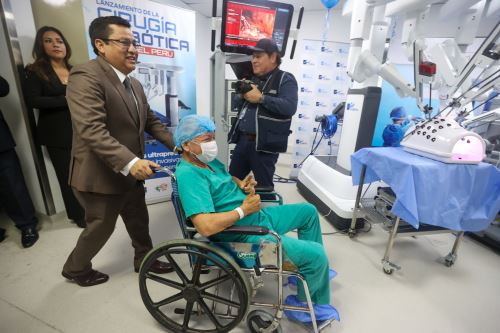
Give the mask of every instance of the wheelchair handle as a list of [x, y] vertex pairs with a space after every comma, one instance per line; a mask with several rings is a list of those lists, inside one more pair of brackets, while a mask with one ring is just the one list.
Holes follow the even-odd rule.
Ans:
[[161, 172], [163, 173], [167, 173], [169, 176], [174, 177], [175, 177], [175, 175], [173, 171], [166, 167], [154, 168], [151, 166], [150, 165], [151, 170], [155, 173]]
[[219, 233], [234, 233], [250, 235], [265, 235], [269, 234], [269, 230], [267, 227], [255, 226], [231, 226], [224, 230]]

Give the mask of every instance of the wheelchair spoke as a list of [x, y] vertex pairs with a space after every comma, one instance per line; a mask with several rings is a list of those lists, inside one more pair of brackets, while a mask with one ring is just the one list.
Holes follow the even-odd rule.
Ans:
[[148, 272], [144, 275], [149, 279], [150, 279], [154, 281], [165, 285], [179, 290], [183, 290], [184, 288], [184, 286], [183, 285], [171, 280], [166, 279], [162, 277], [152, 274]]
[[229, 275], [225, 275], [204, 283], [200, 285], [198, 289], [199, 291], [203, 291], [220, 283], [222, 283], [231, 279], [231, 276]]
[[223, 303], [224, 304], [232, 307], [239, 308], [240, 306], [240, 304], [234, 302], [228, 299], [223, 298], [219, 296], [209, 293], [204, 292], [201, 294], [202, 296], [203, 297], [219, 303]]
[[153, 304], [154, 307], [158, 308], [162, 306], [166, 305], [179, 300], [183, 298], [183, 294], [182, 292], [167, 298], [161, 301], [154, 303]]
[[197, 260], [194, 268], [191, 282], [193, 283], [197, 283], [199, 281], [199, 277], [200, 277], [203, 260], [201, 257], [197, 257]]
[[183, 329], [184, 331], [188, 329], [190, 327], [188, 326], [190, 319], [194, 303], [194, 301], [188, 301], [185, 310], [185, 312], [183, 324]]
[[165, 254], [165, 255], [168, 260], [172, 265], [177, 274], [185, 284], [188, 283], [188, 279], [183, 271], [177, 263], [169, 253]]
[[214, 315], [210, 310], [208, 306], [202, 298], [198, 299], [198, 302], [210, 319], [214, 325], [215, 325], [218, 330], [222, 328], [222, 326]]

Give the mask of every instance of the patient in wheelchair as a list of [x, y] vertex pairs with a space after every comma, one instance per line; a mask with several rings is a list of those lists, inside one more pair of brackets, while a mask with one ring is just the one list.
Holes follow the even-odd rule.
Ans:
[[[339, 316], [336, 310], [330, 304], [330, 273], [328, 259], [322, 244], [321, 230], [317, 210], [313, 205], [307, 203], [276, 206], [261, 208], [259, 195], [255, 193], [256, 182], [249, 176], [242, 180], [232, 177], [221, 162], [217, 160], [217, 146], [215, 140], [215, 125], [209, 118], [193, 115], [182, 118], [173, 138], [182, 158], [177, 165], [176, 172], [179, 196], [187, 218], [191, 220], [200, 235], [218, 242], [235, 242], [258, 243], [263, 237], [271, 241], [276, 241], [270, 236], [261, 236], [234, 234], [217, 234], [232, 225], [241, 226], [251, 225], [267, 227], [280, 235], [285, 253], [296, 266], [308, 284], [317, 320], [325, 320]], [[297, 286], [298, 296], [289, 296], [285, 303], [297, 306], [306, 306], [306, 296], [301, 282]], [[298, 233], [298, 239], [285, 234], [296, 229]]]

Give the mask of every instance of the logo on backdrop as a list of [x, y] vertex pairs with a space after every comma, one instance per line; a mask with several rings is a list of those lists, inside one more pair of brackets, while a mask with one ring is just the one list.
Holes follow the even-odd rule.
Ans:
[[334, 96], [335, 95], [339, 95], [341, 96], [345, 94], [340, 90], [336, 89], [335, 89], [333, 91]]
[[320, 60], [320, 65], [324, 67], [331, 67], [332, 65], [332, 63], [331, 62], [322, 60], [321, 62]]
[[312, 90], [307, 87], [301, 87], [300, 89], [301, 93], [312, 93]]
[[313, 80], [314, 78], [314, 76], [310, 74], [306, 73], [303, 73], [302, 76], [303, 79], [306, 80]]
[[300, 106], [304, 107], [308, 107], [312, 105], [311, 104], [309, 101], [305, 100], [301, 100], [300, 102]]
[[329, 95], [331, 91], [330, 89], [323, 87], [319, 87], [317, 90], [318, 93], [320, 94], [327, 95], [327, 94]]
[[311, 66], [315, 66], [315, 63], [311, 60], [307, 59], [303, 59], [303, 65]]
[[127, 20], [130, 24], [135, 38], [141, 45], [138, 49], [139, 53], [170, 58], [174, 58], [177, 51], [188, 53], [192, 51], [188, 37], [181, 36], [186, 33], [181, 30], [177, 23], [163, 16], [157, 11], [153, 9], [149, 10], [128, 5], [102, 0], [96, 0], [97, 7], [96, 17], [111, 16], [119, 16]]
[[317, 50], [317, 48], [313, 45], [305, 45], [304, 48], [305, 51], [310, 52], [316, 52]]
[[321, 46], [321, 49], [320, 49], [322, 53], [333, 53], [333, 49], [329, 47], [325, 46]]

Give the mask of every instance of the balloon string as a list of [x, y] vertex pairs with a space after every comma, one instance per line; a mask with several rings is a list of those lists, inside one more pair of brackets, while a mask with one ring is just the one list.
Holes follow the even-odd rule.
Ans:
[[331, 8], [327, 8], [327, 10], [324, 21], [323, 41], [323, 45], [327, 40], [327, 38], [330, 24], [329, 23], [329, 17]]

